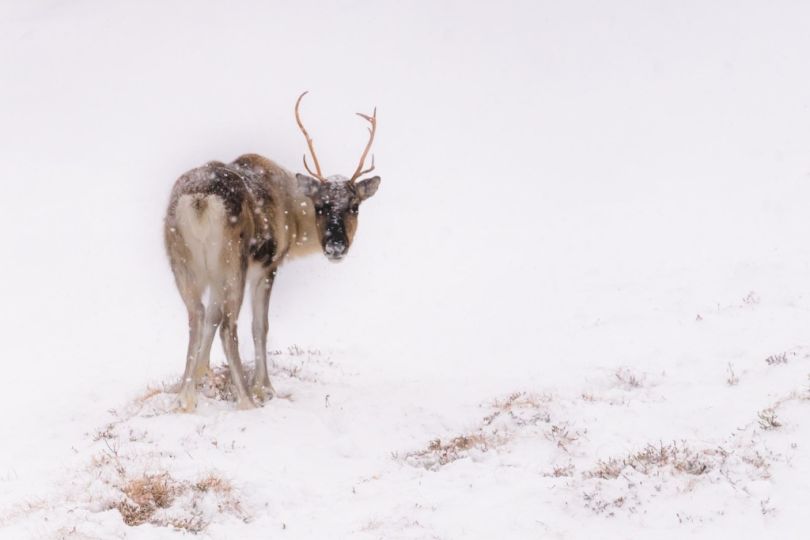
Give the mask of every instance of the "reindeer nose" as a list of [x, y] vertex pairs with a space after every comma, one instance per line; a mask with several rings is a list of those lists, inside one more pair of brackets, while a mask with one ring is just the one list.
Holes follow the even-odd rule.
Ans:
[[336, 241], [334, 242], [329, 242], [325, 245], [324, 250], [325, 254], [331, 259], [338, 259], [346, 253], [347, 247], [345, 243], [340, 241]]

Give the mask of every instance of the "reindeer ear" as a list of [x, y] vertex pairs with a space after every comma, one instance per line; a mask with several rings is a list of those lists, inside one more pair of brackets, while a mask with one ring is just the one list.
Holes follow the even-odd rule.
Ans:
[[358, 194], [362, 200], [366, 200], [375, 194], [379, 186], [381, 179], [379, 176], [374, 176], [374, 177], [363, 180], [359, 182], [355, 186]]
[[320, 181], [316, 179], [306, 175], [298, 173], [296, 177], [299, 189], [304, 196], [312, 197], [317, 194], [318, 190], [320, 186]]

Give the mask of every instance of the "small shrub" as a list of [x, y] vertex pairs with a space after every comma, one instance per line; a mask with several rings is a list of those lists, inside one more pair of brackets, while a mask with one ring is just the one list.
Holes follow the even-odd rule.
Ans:
[[778, 354], [768, 356], [765, 360], [766, 363], [771, 366], [776, 365], [785, 364], [789, 363], [788, 362], [787, 352], [783, 352]]
[[775, 409], [771, 408], [766, 408], [758, 413], [759, 423], [760, 427], [764, 430], [768, 431], [777, 429], [783, 425], [777, 418]]

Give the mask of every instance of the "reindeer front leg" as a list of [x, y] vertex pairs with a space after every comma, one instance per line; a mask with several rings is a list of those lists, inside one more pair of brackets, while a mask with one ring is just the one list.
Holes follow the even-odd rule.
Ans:
[[261, 401], [272, 399], [276, 393], [270, 381], [267, 365], [267, 347], [269, 298], [276, 273], [276, 269], [267, 270], [266, 274], [258, 279], [254, 285], [252, 293], [252, 331], [255, 355], [255, 371], [252, 392]]

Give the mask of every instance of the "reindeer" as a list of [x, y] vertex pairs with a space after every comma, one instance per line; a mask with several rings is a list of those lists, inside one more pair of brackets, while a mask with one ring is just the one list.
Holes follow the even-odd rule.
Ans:
[[[253, 395], [261, 403], [276, 395], [269, 377], [266, 358], [269, 298], [277, 270], [286, 260], [322, 251], [329, 261], [341, 261], [350, 248], [357, 228], [359, 207], [362, 202], [375, 194], [380, 184], [380, 176], [359, 179], [375, 169], [373, 154], [370, 167], [364, 169], [366, 158], [374, 140], [377, 124], [375, 107], [372, 116], [356, 113], [369, 123], [369, 138], [356, 169], [350, 178], [340, 175], [324, 176], [311, 139], [302, 122], [299, 109], [306, 91], [298, 97], [295, 107], [296, 121], [305, 138], [316, 171], [311, 170], [304, 153], [303, 163], [308, 175], [292, 174], [271, 160], [255, 154], [246, 154], [227, 164], [211, 161], [182, 175], [174, 184], [164, 224], [165, 245], [178, 289], [188, 311], [189, 335], [185, 369], [179, 392], [180, 407], [186, 411], [195, 410], [197, 402], [197, 385], [209, 369], [211, 345], [218, 326], [236, 395], [238, 409], [254, 408]], [[237, 321], [246, 287], [252, 302], [252, 332], [255, 354], [255, 375], [249, 392], [238, 350]], [[202, 300], [207, 291], [207, 306]]]

